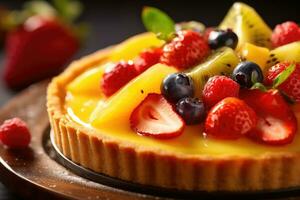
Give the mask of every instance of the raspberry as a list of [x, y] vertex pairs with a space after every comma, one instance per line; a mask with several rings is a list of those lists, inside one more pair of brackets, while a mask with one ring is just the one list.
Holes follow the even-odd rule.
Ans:
[[225, 139], [236, 139], [248, 133], [256, 127], [257, 122], [257, 118], [256, 114], [253, 109], [248, 106], [244, 101], [234, 97], [227, 97], [214, 106], [209, 112], [205, 122], [205, 132], [208, 136], [212, 136], [216, 138]]
[[196, 65], [200, 63], [209, 53], [209, 47], [207, 42], [199, 33], [192, 31], [179, 31], [176, 36], [171, 42], [166, 44], [163, 48], [163, 52], [161, 57], [160, 62], [167, 65], [176, 67], [180, 69], [185, 69]]
[[298, 25], [294, 22], [290, 21], [288, 21], [281, 24], [277, 25], [273, 31], [271, 38], [272, 43], [273, 47], [277, 47], [280, 46], [300, 40], [300, 29]]
[[151, 49], [141, 52], [138, 58], [134, 61], [136, 70], [138, 73], [139, 74], [145, 71], [150, 67], [158, 63], [160, 59], [160, 57], [162, 53], [162, 49], [160, 48], [153, 48], [155, 49]]
[[[296, 69], [295, 70], [283, 83], [278, 86], [278, 89], [285, 93], [287, 95], [293, 100], [298, 103], [300, 102], [300, 63], [294, 63], [296, 65]], [[283, 63], [279, 63], [271, 67], [267, 73], [265, 84], [268, 85], [272, 85], [272, 84], [274, 80], [279, 74], [293, 63], [284, 62]]]
[[5, 145], [10, 148], [27, 148], [31, 140], [31, 135], [29, 130], [25, 122], [18, 118], [15, 118], [4, 121], [4, 122], [0, 127], [0, 141]]
[[211, 107], [223, 99], [227, 97], [238, 97], [240, 88], [239, 84], [234, 81], [231, 79], [225, 76], [215, 76], [211, 78], [210, 78], [206, 84], [203, 91], [203, 100], [204, 102], [207, 107]]
[[103, 92], [106, 96], [110, 96], [120, 89], [122, 87], [127, 84], [127, 83], [138, 75], [135, 69], [134, 65], [132, 61], [124, 62], [126, 61], [121, 61], [117, 63], [112, 67], [112, 68], [105, 72], [101, 81], [101, 87]]

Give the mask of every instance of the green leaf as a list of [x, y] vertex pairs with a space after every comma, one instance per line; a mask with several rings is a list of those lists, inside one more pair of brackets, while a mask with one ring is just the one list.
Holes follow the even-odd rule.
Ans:
[[175, 24], [174, 22], [167, 14], [160, 10], [156, 8], [152, 7], [145, 7], [142, 12], [142, 20], [147, 30], [152, 32], [158, 35], [159, 38], [165, 40], [169, 40], [175, 30]]
[[52, 0], [53, 4], [58, 11], [58, 14], [59, 12], [61, 18], [67, 22], [70, 23], [76, 20], [81, 14], [83, 10], [83, 6], [82, 5], [79, 1], [75, 0]]
[[268, 91], [267, 90], [267, 89], [262, 83], [258, 82], [254, 83], [254, 85], [249, 89], [258, 89], [264, 92]]
[[295, 64], [292, 64], [290, 65], [284, 70], [279, 74], [277, 76], [274, 80], [273, 83], [273, 88], [276, 88], [289, 78], [289, 76], [293, 73], [296, 68]]

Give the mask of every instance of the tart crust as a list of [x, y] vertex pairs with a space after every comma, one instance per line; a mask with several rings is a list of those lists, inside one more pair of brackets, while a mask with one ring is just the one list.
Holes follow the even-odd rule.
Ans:
[[138, 146], [115, 140], [95, 129], [82, 126], [68, 118], [64, 105], [66, 91], [65, 86], [69, 83], [81, 73], [108, 60], [112, 48], [108, 48], [97, 52], [72, 63], [62, 74], [52, 80], [48, 88], [47, 99], [47, 106], [51, 126], [54, 132], [55, 142], [58, 147], [65, 156], [77, 163], [96, 172], [102, 173], [113, 177], [137, 183], [161, 187], [188, 190], [215, 191], [252, 191], [282, 189], [300, 186], [300, 153], [277, 153], [267, 152], [259, 156], [232, 156], [212, 157], [205, 155], [191, 155], [170, 153], [162, 150], [148, 149]]

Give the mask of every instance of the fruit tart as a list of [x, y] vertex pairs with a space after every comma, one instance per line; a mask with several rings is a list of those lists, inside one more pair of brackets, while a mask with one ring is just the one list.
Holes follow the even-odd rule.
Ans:
[[136, 183], [166, 188], [195, 191], [256, 191], [300, 187], [300, 134], [297, 127], [300, 117], [300, 29], [295, 22], [285, 22], [276, 26], [272, 31], [254, 9], [243, 3], [235, 3], [230, 10], [221, 24], [215, 27], [206, 27], [201, 23], [196, 21], [184, 22], [175, 24], [169, 16], [156, 8], [146, 7], [142, 13], [142, 19], [148, 32], [133, 37], [115, 46], [100, 51], [74, 62], [60, 75], [52, 80], [48, 88], [47, 103], [50, 123], [54, 133], [55, 143], [63, 154], [74, 162], [92, 170], [112, 177]]

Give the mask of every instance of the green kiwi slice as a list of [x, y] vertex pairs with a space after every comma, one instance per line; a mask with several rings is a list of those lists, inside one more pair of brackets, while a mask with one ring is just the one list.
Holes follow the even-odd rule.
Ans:
[[239, 62], [239, 58], [234, 51], [234, 50], [228, 47], [221, 47], [223, 48], [218, 49], [211, 54], [205, 61], [197, 66], [186, 72], [187, 75], [191, 76], [194, 82], [196, 91], [196, 96], [201, 98], [202, 94], [202, 90], [203, 90], [205, 84], [209, 78], [215, 75], [221, 75], [230, 76], [233, 70]]
[[257, 46], [261, 46], [269, 48], [271, 47], [271, 43], [270, 39], [272, 31], [268, 26], [253, 8], [243, 3], [238, 2], [233, 4], [233, 5], [230, 9], [222, 22], [219, 26], [220, 29], [226, 29], [230, 28], [237, 34], [239, 38], [239, 42], [237, 48], [241, 47], [241, 45], [247, 42], [257, 45]]
[[280, 62], [286, 61], [293, 62], [300, 62], [300, 42], [292, 42], [294, 43], [287, 44], [276, 48], [270, 51], [269, 57], [266, 63], [266, 69], [267, 69], [276, 64]]

